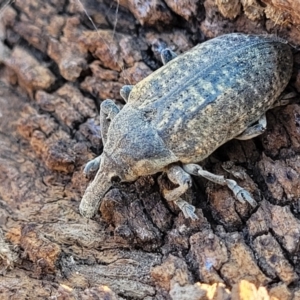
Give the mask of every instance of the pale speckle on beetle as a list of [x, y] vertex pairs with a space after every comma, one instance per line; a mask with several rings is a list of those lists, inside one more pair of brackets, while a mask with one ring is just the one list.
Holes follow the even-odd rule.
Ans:
[[[262, 133], [266, 126], [265, 112], [273, 107], [286, 86], [291, 76], [293, 63], [291, 50], [285, 41], [272, 36], [254, 36], [234, 33], [215, 38], [199, 45], [184, 54], [177, 57], [170, 50], [162, 51], [163, 60], [166, 61], [168, 56], [172, 60], [133, 87], [122, 110], [110, 121], [102, 111], [100, 118], [106, 131], [101, 134], [106, 137], [103, 154], [86, 165], [85, 172], [88, 173], [99, 168], [96, 177], [86, 190], [80, 205], [80, 211], [83, 216], [92, 217], [98, 209], [101, 200], [111, 185], [111, 178], [117, 176], [124, 181], [134, 181], [140, 176], [151, 175], [161, 171], [166, 172], [170, 180], [179, 186], [171, 191], [164, 190], [163, 194], [166, 199], [175, 203], [181, 208], [185, 216], [195, 219], [194, 207], [179, 198], [190, 186], [191, 181], [190, 174], [202, 176], [212, 181], [229, 187], [240, 202], [248, 201], [253, 207], [257, 204], [248, 192], [236, 184], [236, 182], [208, 172], [194, 164], [203, 160], [224, 143], [234, 138], [247, 139]], [[117, 109], [112, 107], [113, 112]]]

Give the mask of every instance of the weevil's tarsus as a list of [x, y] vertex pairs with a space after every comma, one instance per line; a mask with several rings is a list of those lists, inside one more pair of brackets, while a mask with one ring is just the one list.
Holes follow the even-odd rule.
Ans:
[[257, 206], [256, 202], [248, 191], [238, 185], [236, 181], [229, 179], [225, 179], [224, 176], [216, 175], [207, 171], [203, 170], [201, 166], [194, 164], [186, 164], [182, 166], [184, 167], [183, 168], [187, 173], [198, 176], [201, 176], [217, 184], [219, 184], [225, 186], [225, 185], [230, 189], [231, 189], [237, 199], [238, 200], [243, 203], [248, 202], [252, 207], [256, 207]]
[[185, 218], [189, 218], [193, 220], [197, 220], [198, 218], [198, 217], [195, 213], [195, 207], [187, 202], [180, 198], [173, 202], [181, 209], [181, 210], [183, 213]]
[[97, 157], [92, 160], [91, 160], [86, 164], [83, 173], [84, 171], [85, 176], [89, 177], [90, 175], [91, 174], [98, 170], [101, 162], [101, 155]]
[[161, 58], [162, 62], [164, 65], [171, 61], [173, 59], [177, 57], [177, 54], [170, 49], [168, 48], [161, 50]]
[[242, 203], [248, 202], [254, 209], [257, 205], [257, 203], [253, 198], [249, 192], [245, 189], [239, 186], [236, 182], [236, 181], [229, 179], [224, 180], [226, 181], [227, 186], [231, 189], [238, 201], [239, 201]]
[[130, 93], [133, 87], [133, 85], [124, 85], [120, 90], [120, 94], [122, 98], [123, 98], [126, 103], [127, 103], [127, 102], [129, 98]]
[[258, 119], [258, 123], [247, 128], [246, 130], [236, 137], [235, 138], [235, 139], [242, 140], [246, 140], [251, 139], [262, 134], [266, 130], [267, 126], [267, 123], [266, 114], [263, 114], [259, 120]]
[[299, 103], [299, 94], [294, 91], [290, 92], [287, 93], [285, 91], [274, 103], [272, 107], [272, 108], [289, 105], [292, 104]]
[[104, 115], [106, 119], [113, 120], [116, 115], [118, 114], [120, 110], [116, 104], [115, 104], [113, 100], [107, 99], [101, 103], [100, 109], [100, 113]]

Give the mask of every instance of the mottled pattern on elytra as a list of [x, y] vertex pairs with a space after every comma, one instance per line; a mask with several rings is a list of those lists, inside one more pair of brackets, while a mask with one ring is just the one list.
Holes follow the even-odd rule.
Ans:
[[[261, 44], [274, 43], [282, 45], [282, 41], [274, 37], [268, 36], [255, 36], [239, 34], [232, 34], [219, 37], [198, 45], [187, 52], [168, 63], [134, 86], [128, 102], [134, 106], [147, 105], [149, 102], [153, 102], [162, 97], [166, 97], [166, 93], [171, 93], [181, 88], [183, 84], [191, 81], [194, 76], [200, 77], [207, 75], [207, 70], [215, 68], [215, 71], [218, 72], [217, 67], [220, 62], [225, 62], [230, 63], [230, 58], [233, 58], [237, 55], [241, 55], [245, 63], [249, 61], [247, 54]], [[213, 90], [215, 87], [215, 83], [211, 81]], [[228, 78], [233, 74], [228, 74]], [[231, 70], [235, 73], [234, 69]]]
[[289, 46], [275, 38], [237, 34], [230, 34], [203, 43], [175, 59], [143, 80], [133, 88], [128, 102], [110, 126], [111, 139], [109, 146], [105, 147], [112, 155], [118, 147], [124, 147], [122, 163], [151, 157], [159, 163], [166, 153], [158, 153], [163, 145], [149, 145], [158, 141], [157, 134], [169, 153], [166, 165], [174, 160], [186, 163], [200, 161], [206, 157], [222, 144], [238, 135], [250, 125], [259, 119], [272, 105], [286, 86], [291, 75], [292, 65], [292, 56]]

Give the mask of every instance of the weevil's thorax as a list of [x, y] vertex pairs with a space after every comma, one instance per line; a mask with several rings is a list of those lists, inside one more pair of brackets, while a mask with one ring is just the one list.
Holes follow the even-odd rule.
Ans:
[[110, 125], [105, 146], [103, 151], [115, 166], [115, 168], [121, 176], [121, 179], [125, 181], [132, 181], [138, 178], [139, 176], [155, 174], [171, 163], [178, 161], [178, 158], [167, 147], [164, 142], [158, 134], [156, 129], [146, 118], [142, 111], [138, 110], [127, 104], [124, 107]]

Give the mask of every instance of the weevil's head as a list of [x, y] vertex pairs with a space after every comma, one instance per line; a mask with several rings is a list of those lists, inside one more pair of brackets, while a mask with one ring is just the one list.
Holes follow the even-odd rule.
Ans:
[[168, 165], [178, 160], [175, 156], [166, 146], [156, 130], [152, 126], [143, 116], [142, 112], [127, 106], [120, 112], [111, 123], [108, 131], [107, 138], [101, 157], [100, 167], [93, 181], [88, 187], [82, 199], [80, 206], [80, 211], [83, 216], [90, 218], [95, 214], [99, 207], [101, 200], [112, 185], [112, 181], [117, 178], [121, 181], [129, 182], [134, 181], [141, 176], [151, 175], [160, 171]]
[[101, 156], [101, 160], [99, 169], [93, 181], [89, 185], [86, 190], [81, 201], [79, 208], [81, 215], [87, 218], [90, 218], [94, 216], [98, 210], [102, 199], [105, 195], [107, 191], [111, 188], [113, 181], [117, 180], [120, 181], [135, 181], [138, 177], [123, 161], [119, 151], [115, 153], [109, 154], [105, 151], [106, 147], [104, 147], [104, 150]]
[[104, 149], [103, 154], [113, 169], [111, 175], [117, 176], [121, 179], [119, 180], [128, 182], [136, 180], [140, 176], [152, 175], [162, 170], [165, 166], [178, 160], [172, 152], [166, 145], [160, 136], [158, 132], [149, 119], [145, 117], [142, 110], [138, 110], [129, 105], [126, 105], [112, 122], [109, 128], [107, 139]]

